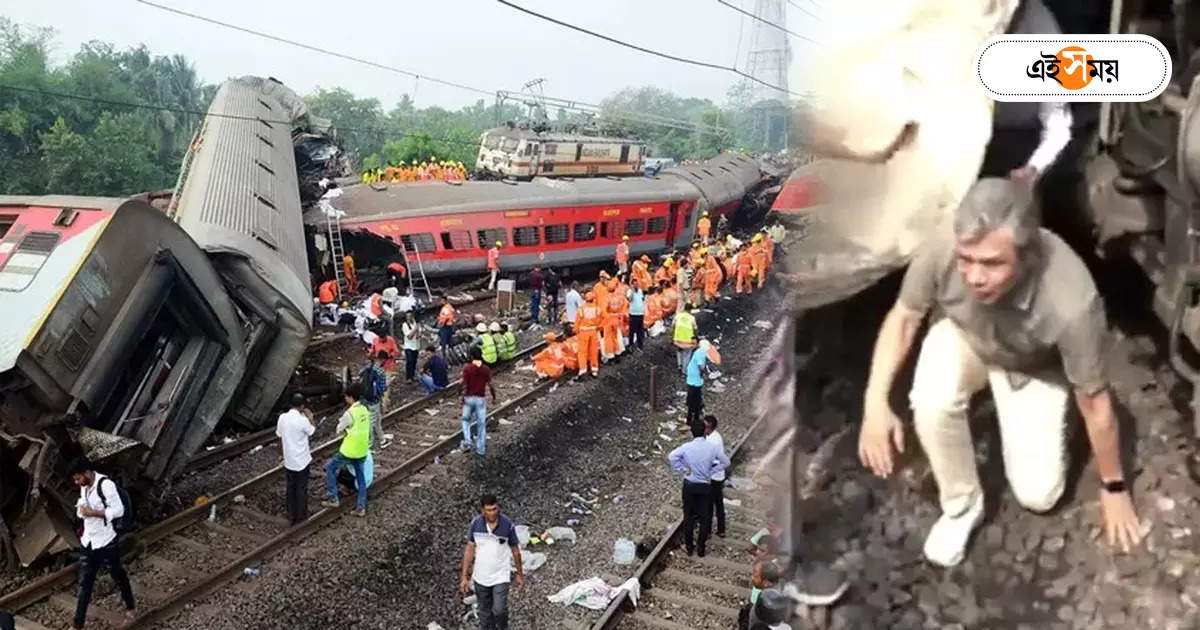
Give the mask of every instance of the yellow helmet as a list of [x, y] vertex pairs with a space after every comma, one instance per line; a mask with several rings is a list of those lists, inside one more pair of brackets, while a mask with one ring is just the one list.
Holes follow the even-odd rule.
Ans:
[[623, 235], [622, 239], [625, 241], [627, 241], [629, 240], [629, 236], [627, 235]]
[[703, 211], [702, 214], [702, 216], [706, 217], [709, 216], [709, 212], [707, 211]]
[[752, 238], [752, 242], [758, 242], [762, 240], [762, 234], [760, 233], [756, 233]]
[[502, 242], [498, 240], [494, 242], [496, 247], [500, 247], [502, 246]]

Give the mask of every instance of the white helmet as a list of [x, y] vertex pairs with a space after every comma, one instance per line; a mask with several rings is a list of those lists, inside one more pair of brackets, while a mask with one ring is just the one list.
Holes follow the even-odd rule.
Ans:
[[492, 322], [488, 328], [489, 332], [500, 332], [501, 330], [500, 324], [496, 322]]
[[488, 329], [486, 324], [481, 322], [482, 323], [478, 323], [476, 327], [476, 331], [480, 333], [485, 333], [489, 330]]

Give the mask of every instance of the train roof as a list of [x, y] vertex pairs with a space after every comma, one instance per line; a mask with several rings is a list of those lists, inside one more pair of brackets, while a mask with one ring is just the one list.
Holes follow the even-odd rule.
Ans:
[[[344, 194], [332, 200], [334, 207], [346, 213], [345, 223], [426, 216], [430, 214], [452, 214], [504, 210], [697, 199], [698, 195], [694, 188], [680, 185], [676, 179], [660, 177], [656, 178], [633, 177], [617, 178], [556, 179], [536, 178], [529, 182], [509, 183], [494, 181], [469, 181], [456, 184], [429, 182], [354, 185], [344, 189]], [[315, 224], [323, 222], [323, 215], [315, 209], [306, 213], [306, 221]]]
[[505, 137], [524, 139], [534, 138], [543, 142], [576, 142], [599, 143], [628, 144], [645, 144], [644, 140], [629, 137], [611, 136], [592, 136], [583, 134], [552, 131], [538, 132], [528, 128], [502, 126], [489, 129], [483, 133], [489, 135], [501, 135]]
[[312, 318], [307, 255], [301, 219], [302, 213], [291, 128], [307, 126], [307, 109], [300, 98], [277, 81], [245, 77], [226, 81], [219, 88], [208, 110], [211, 115], [206, 118], [179, 197], [175, 220], [209, 253], [233, 253], [252, 260], [257, 270], [269, 284], [285, 295], [298, 312]]
[[95, 210], [114, 211], [127, 199], [114, 197], [95, 197], [68, 195], [0, 195], [0, 208], [9, 207], [34, 207], [67, 208], [83, 210]]

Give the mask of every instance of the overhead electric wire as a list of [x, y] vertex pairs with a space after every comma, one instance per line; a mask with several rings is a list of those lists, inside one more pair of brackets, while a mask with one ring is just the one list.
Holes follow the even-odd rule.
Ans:
[[762, 23], [766, 24], [783, 32], [794, 37], [813, 43], [819, 43], [814, 40], [804, 35], [798, 33], [755, 14], [747, 11], [730, 3], [725, 0], [715, 0], [720, 4]]
[[[740, 71], [733, 67], [677, 56], [648, 48], [593, 31], [540, 13], [505, 0], [496, 0], [501, 4], [535, 17], [612, 43], [648, 54], [690, 65], [731, 72], [753, 82], [778, 91], [805, 98], [809, 95], [794, 92]], [[803, 36], [798, 36], [815, 44], [816, 41]]]
[[[815, 14], [801, 6], [793, 0], [787, 0], [788, 3], [795, 8], [819, 20], [823, 21], [821, 17]], [[824, 8], [813, 0], [809, 1], [822, 10]]]
[[[125, 107], [196, 115], [203, 117], [209, 117], [261, 122], [290, 126], [294, 125], [296, 121], [267, 119], [255, 116], [210, 112], [159, 104], [128, 102], [36, 88], [0, 84], [0, 90], [9, 90], [58, 98], [84, 101], [117, 107]], [[336, 130], [342, 132], [367, 133], [383, 136], [402, 137], [421, 137], [431, 140], [473, 147], [478, 147], [478, 141], [436, 136], [423, 132], [409, 132], [386, 128], [365, 128], [339, 127], [335, 125]]]
[[[499, 90], [492, 91], [448, 80], [438, 78], [348, 54], [320, 47], [258, 30], [160, 4], [151, 0], [135, 0], [140, 3], [150, 7], [207, 23], [318, 53], [412, 77], [417, 81], [421, 79], [444, 85], [499, 98], [503, 91]], [[670, 126], [660, 120], [649, 124]], [[412, 98], [415, 104], [417, 83], [414, 83], [414, 91]], [[568, 101], [572, 99], [555, 99], [559, 101]]]
[[492, 91], [438, 78], [412, 71], [327, 49], [222, 21], [153, 2], [149, 0], [135, 0], [139, 3], [168, 12], [238, 31], [250, 34], [293, 46], [400, 74], [486, 95], [495, 95]]

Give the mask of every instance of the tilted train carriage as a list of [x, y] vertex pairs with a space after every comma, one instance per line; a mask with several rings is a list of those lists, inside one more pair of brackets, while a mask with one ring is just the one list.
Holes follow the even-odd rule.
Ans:
[[[763, 180], [757, 161], [743, 155], [726, 154], [699, 165], [667, 169], [654, 178], [535, 179], [529, 182], [431, 182], [350, 186], [331, 205], [345, 213], [341, 229], [352, 234], [365, 232], [419, 254], [427, 276], [458, 275], [484, 271], [488, 250], [497, 241], [502, 242], [501, 265], [506, 270], [524, 270], [538, 264], [558, 266], [580, 265], [612, 260], [615, 245], [628, 235], [632, 254], [656, 252], [691, 244], [700, 214], [707, 211], [714, 225], [719, 216], [736, 212], [745, 196]], [[306, 213], [306, 220], [316, 232], [324, 229], [326, 218], [318, 208]]]
[[479, 152], [475, 167], [477, 172], [484, 172], [503, 177], [530, 178], [537, 176], [548, 177], [627, 175], [641, 174], [646, 153], [645, 141], [628, 138], [591, 136], [550, 131], [540, 132], [516, 126], [493, 128], [481, 134]]

